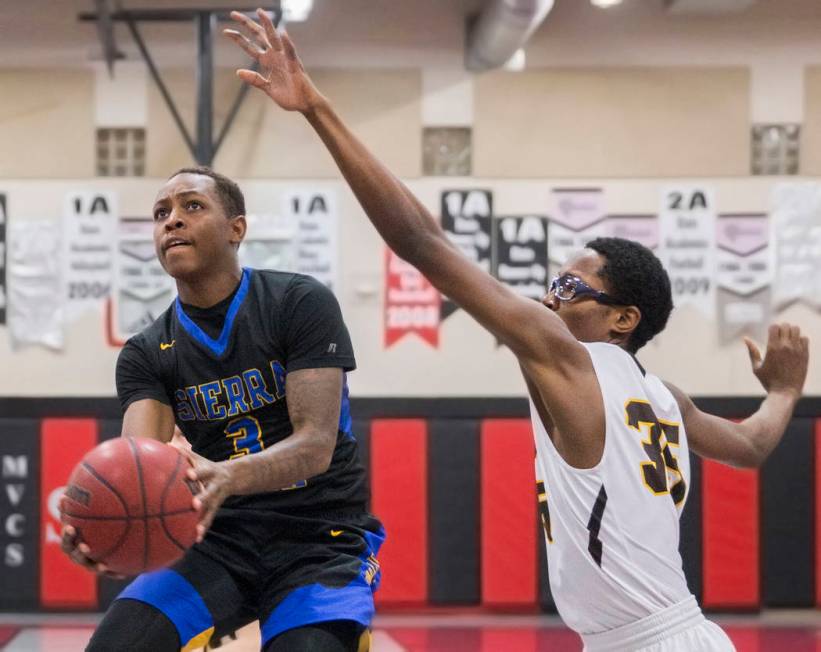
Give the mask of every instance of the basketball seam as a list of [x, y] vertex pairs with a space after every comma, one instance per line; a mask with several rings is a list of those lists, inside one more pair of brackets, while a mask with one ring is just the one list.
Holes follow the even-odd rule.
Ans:
[[[99, 554], [99, 558], [104, 560], [117, 551], [123, 544], [127, 538], [131, 527], [131, 519], [126, 517], [125, 521], [126, 525], [125, 529], [120, 537], [109, 549], [104, 551]], [[106, 563], [105, 561], [100, 563]]]
[[90, 463], [83, 461], [82, 464], [83, 468], [102, 484], [110, 490], [120, 502], [125, 513], [126, 527], [120, 538], [107, 550], [103, 551], [98, 555], [100, 559], [105, 559], [116, 552], [122, 545], [125, 541], [130, 531], [131, 525], [131, 516], [129, 511], [127, 502], [122, 497], [118, 490], [93, 468]]
[[[74, 513], [63, 510], [64, 515], [83, 520], [105, 520], [120, 521], [141, 520], [141, 517], [125, 516], [93, 516]], [[191, 508], [179, 510], [154, 514], [149, 514], [144, 518], [160, 518], [164, 516], [174, 516], [191, 512]]]
[[134, 457], [137, 470], [143, 509], [143, 523], [144, 537], [143, 560], [142, 568], [144, 569], [148, 566], [149, 552], [149, 540], [148, 521], [146, 516], [147, 508], [147, 503], [144, 482], [139, 453], [135, 443], [132, 438], [127, 437], [128, 444], [132, 451]]
[[[170, 532], [166, 525], [164, 517], [171, 514], [165, 512], [165, 502], [167, 495], [176, 479], [183, 458], [182, 454], [178, 454], [175, 467], [161, 495], [160, 506], [160, 522], [167, 538], [182, 551], [186, 551], [186, 547], [179, 542]], [[179, 513], [190, 511], [189, 509]]]
[[96, 479], [113, 493], [121, 503], [126, 517], [131, 517], [127, 503], [116, 488], [111, 484], [102, 476], [87, 462], [83, 460], [82, 466]]

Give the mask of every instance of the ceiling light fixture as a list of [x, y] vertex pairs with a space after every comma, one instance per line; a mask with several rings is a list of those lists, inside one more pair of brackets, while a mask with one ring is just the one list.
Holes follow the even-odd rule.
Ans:
[[282, 4], [283, 18], [285, 22], [301, 22], [306, 20], [312, 9], [313, 5], [313, 0], [283, 0]]
[[599, 8], [609, 8], [621, 4], [623, 0], [590, 0], [593, 5]]

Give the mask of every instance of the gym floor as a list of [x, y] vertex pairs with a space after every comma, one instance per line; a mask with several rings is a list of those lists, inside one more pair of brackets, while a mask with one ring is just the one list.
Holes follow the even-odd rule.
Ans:
[[[482, 615], [442, 614], [422, 615], [388, 615], [377, 616], [373, 636], [372, 652], [534, 652], [545, 650], [572, 652], [582, 650], [577, 636], [565, 628], [556, 616]], [[797, 611], [770, 610], [754, 615], [724, 615], [714, 618], [727, 632], [740, 652], [821, 652], [821, 612], [805, 610]], [[99, 615], [53, 614], [0, 614], [0, 648], [6, 652], [76, 652], [83, 649], [98, 619]], [[257, 626], [252, 625], [240, 631], [236, 641], [227, 642], [219, 648], [221, 652], [257, 652], [259, 643]]]

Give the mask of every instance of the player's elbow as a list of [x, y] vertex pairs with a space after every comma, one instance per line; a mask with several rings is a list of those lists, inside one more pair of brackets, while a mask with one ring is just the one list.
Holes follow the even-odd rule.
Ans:
[[311, 477], [325, 473], [330, 467], [333, 457], [336, 441], [336, 431], [330, 432], [317, 433], [311, 438], [312, 444], [307, 451], [311, 473]]
[[730, 462], [735, 467], [745, 469], [756, 469], [761, 467], [768, 457], [771, 451], [764, 448], [758, 445], [753, 441], [747, 440], [738, 449]]

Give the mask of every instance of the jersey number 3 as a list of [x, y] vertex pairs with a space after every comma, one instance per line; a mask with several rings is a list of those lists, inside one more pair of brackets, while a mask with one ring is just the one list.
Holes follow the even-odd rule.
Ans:
[[686, 483], [678, 465], [678, 461], [670, 447], [679, 447], [679, 424], [658, 419], [649, 403], [643, 400], [631, 399], [625, 406], [625, 419], [628, 426], [640, 432], [645, 438], [641, 443], [650, 461], [641, 463], [642, 478], [645, 485], [654, 495], [669, 494], [677, 506], [681, 504], [686, 494]]

